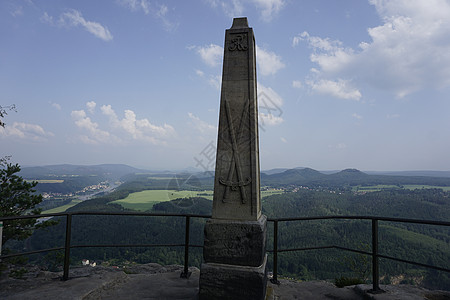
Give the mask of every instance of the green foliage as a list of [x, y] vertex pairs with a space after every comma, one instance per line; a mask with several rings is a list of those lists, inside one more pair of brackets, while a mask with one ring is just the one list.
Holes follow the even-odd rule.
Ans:
[[4, 128], [6, 124], [2, 121], [2, 117], [3, 118], [8, 114], [8, 110], [11, 111], [15, 111], [16, 108], [14, 104], [13, 105], [5, 106], [1, 106], [0, 104], [0, 127], [2, 127]]
[[62, 267], [64, 263], [64, 251], [60, 250], [56, 251], [54, 251], [50, 252], [45, 255], [44, 259], [47, 263], [49, 271], [53, 271], [54, 272], [63, 270], [62, 269]]
[[360, 284], [364, 284], [365, 282], [359, 278], [346, 277], [342, 276], [340, 277], [335, 279], [335, 284], [338, 288], [342, 288], [346, 286], [350, 286]]
[[21, 268], [19, 269], [11, 270], [9, 274], [9, 278], [10, 277], [17, 279], [26, 279], [22, 276], [27, 273], [27, 270], [25, 268]]
[[[371, 257], [367, 255], [361, 254], [355, 254], [351, 255], [345, 255], [343, 262], [351, 269], [355, 276], [356, 279], [357, 277], [360, 281], [365, 283], [368, 279], [371, 273]], [[366, 252], [371, 253], [371, 246], [367, 243], [360, 243], [356, 250], [358, 250]]]
[[[33, 189], [37, 184], [37, 182], [28, 182], [16, 174], [21, 170], [18, 164], [13, 165], [13, 164], [2, 161], [1, 163], [2, 169], [0, 169], [0, 217], [13, 216], [18, 216], [31, 213], [32, 214], [39, 214], [41, 209], [36, 209], [35, 206], [42, 202], [42, 196], [34, 194], [35, 190]], [[30, 236], [35, 228], [36, 220], [34, 219], [23, 219], [25, 220], [4, 221], [2, 245], [4, 244], [10, 239], [24, 239]]]

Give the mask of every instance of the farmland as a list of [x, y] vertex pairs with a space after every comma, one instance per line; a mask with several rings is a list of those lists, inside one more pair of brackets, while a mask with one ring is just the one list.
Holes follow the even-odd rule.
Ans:
[[[213, 191], [211, 190], [198, 191], [178, 190], [147, 190], [143, 191], [129, 194], [127, 198], [118, 200], [112, 202], [110, 203], [114, 203], [119, 204], [125, 208], [130, 209], [141, 211], [145, 211], [151, 209], [154, 204], [161, 202], [173, 200], [178, 198], [201, 197], [211, 200], [213, 199]], [[282, 190], [265, 190], [261, 192], [261, 197], [282, 193]]]
[[54, 208], [42, 212], [43, 214], [52, 213], [57, 213], [64, 212], [71, 207], [75, 206], [76, 205], [81, 202], [83, 201], [81, 200], [73, 200], [68, 204], [64, 205]]

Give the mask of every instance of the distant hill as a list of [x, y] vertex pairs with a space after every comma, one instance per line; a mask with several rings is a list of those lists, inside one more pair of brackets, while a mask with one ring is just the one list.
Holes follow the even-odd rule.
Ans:
[[317, 186], [335, 188], [350, 186], [365, 185], [423, 185], [446, 186], [450, 186], [450, 178], [446, 177], [416, 176], [373, 175], [371, 175], [355, 169], [348, 169], [335, 173], [327, 174], [308, 168], [302, 169], [290, 169], [283, 172], [270, 175], [264, 174], [261, 175], [261, 185], [278, 186], [300, 185], [304, 186], [319, 187]]
[[369, 171], [365, 172], [368, 174], [375, 175], [382, 175], [401, 176], [419, 176], [440, 177], [450, 177], [450, 171], [435, 171], [423, 170], [419, 170], [417, 171]]
[[59, 165], [55, 165], [32, 167], [23, 167], [19, 175], [20, 175], [26, 179], [43, 179], [52, 177], [71, 176], [99, 176], [114, 179], [118, 179], [123, 176], [129, 174], [143, 172], [149, 172], [144, 170], [139, 169], [123, 164], [112, 164], [90, 165], [80, 165], [63, 164]]

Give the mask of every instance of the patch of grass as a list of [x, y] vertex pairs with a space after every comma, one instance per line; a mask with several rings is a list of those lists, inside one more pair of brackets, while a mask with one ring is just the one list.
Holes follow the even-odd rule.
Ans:
[[[115, 203], [120, 205], [125, 208], [140, 211], [145, 211], [151, 209], [153, 205], [161, 202], [170, 201], [176, 199], [182, 198], [203, 197], [212, 201], [213, 197], [213, 191], [211, 190], [198, 191], [178, 190], [146, 190], [144, 191], [129, 194], [127, 198], [113, 201], [109, 203]], [[261, 191], [261, 197], [263, 198], [274, 194], [278, 194], [283, 193], [283, 191], [277, 190], [267, 190], [265, 191]]]
[[79, 200], [72, 200], [70, 203], [65, 205], [50, 209], [42, 212], [42, 214], [53, 213], [57, 213], [64, 212], [71, 207], [72, 207], [81, 202], [83, 201]]
[[147, 190], [143, 191], [129, 194], [127, 198], [109, 202], [119, 204], [125, 208], [130, 209], [141, 211], [145, 211], [151, 209], [154, 204], [167, 201], [173, 200], [179, 198], [203, 197], [207, 199], [212, 200], [213, 192], [208, 190], [204, 191], [170, 190]]
[[265, 190], [261, 191], [261, 198], [263, 198], [273, 195], [277, 194], [281, 194], [285, 192], [284, 191], [275, 189], [268, 189], [270, 190]]
[[34, 180], [37, 181], [39, 183], [62, 183], [65, 181], [63, 180]]
[[10, 271], [9, 276], [10, 277], [17, 279], [26, 279], [22, 276], [27, 273], [27, 270], [24, 268], [20, 268], [22, 269], [12, 270]]

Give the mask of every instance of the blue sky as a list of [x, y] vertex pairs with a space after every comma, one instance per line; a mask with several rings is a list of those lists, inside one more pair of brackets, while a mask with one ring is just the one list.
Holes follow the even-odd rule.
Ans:
[[450, 0], [344, 0], [340, 1], [248, 0], [221, 1], [216, 0], [178, 1], [125, 0], [112, 1], [3, 0], [0, 4], [0, 106], [16, 105], [17, 112], [10, 111], [4, 120], [8, 126], [0, 130], [0, 156], [12, 155], [12, 160], [22, 165], [122, 163], [152, 169], [213, 168], [217, 130], [224, 36], [225, 30], [231, 26], [233, 17], [246, 16], [255, 33], [257, 46], [257, 64], [260, 123], [260, 159], [262, 169], [303, 166], [321, 170], [353, 168], [364, 170], [450, 170]]

